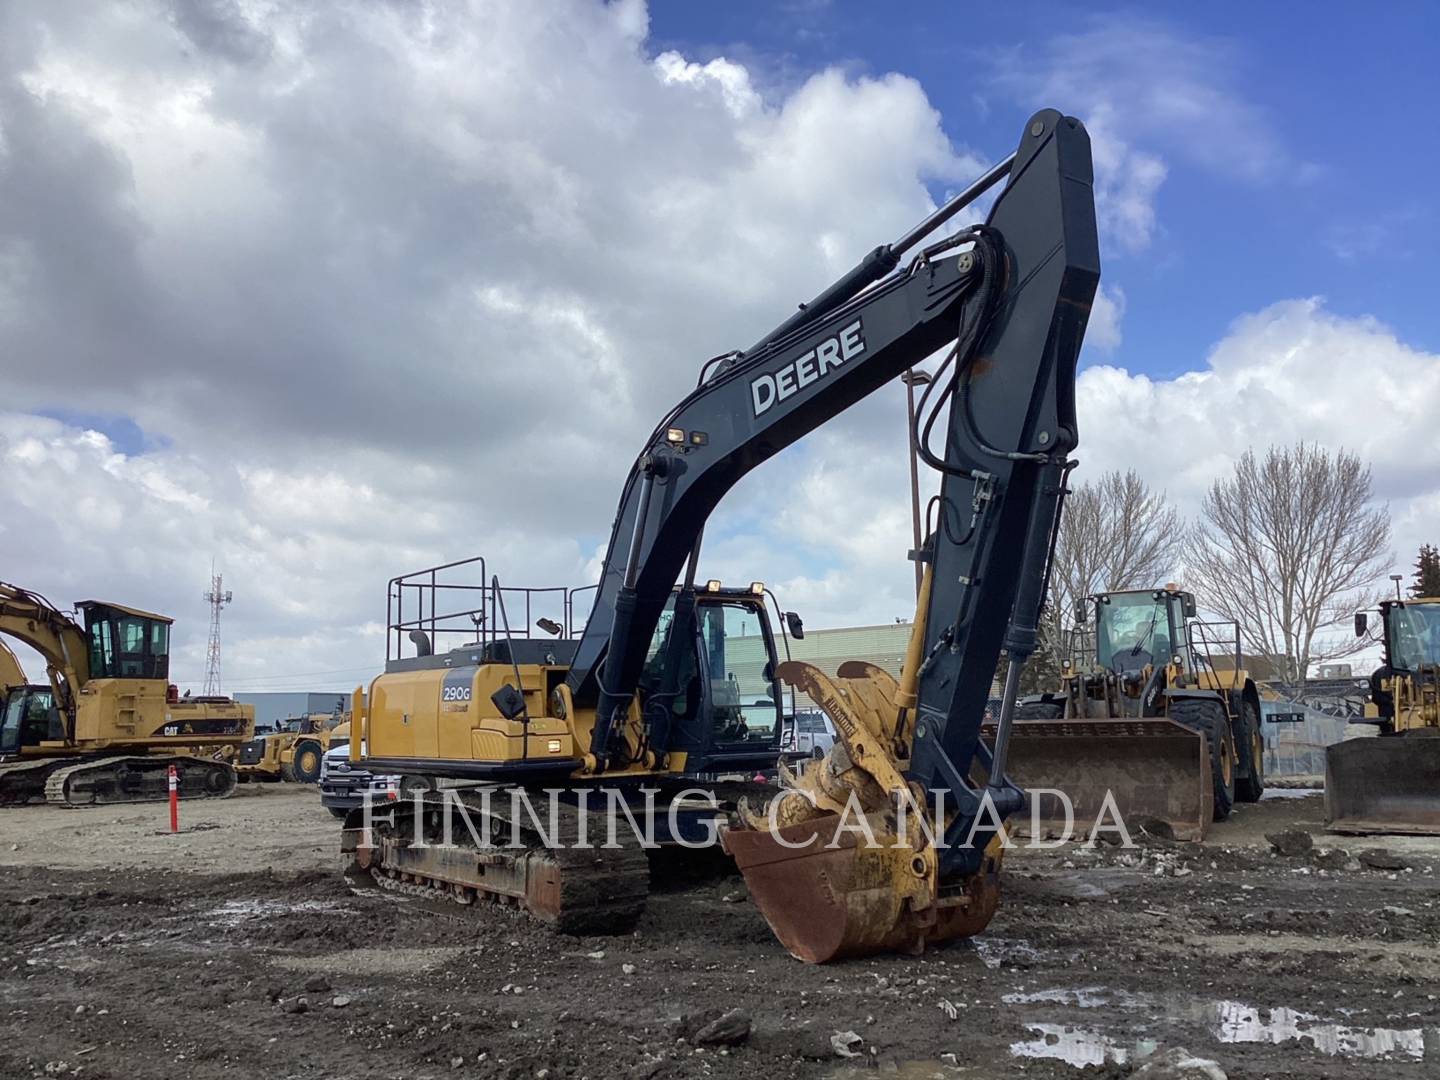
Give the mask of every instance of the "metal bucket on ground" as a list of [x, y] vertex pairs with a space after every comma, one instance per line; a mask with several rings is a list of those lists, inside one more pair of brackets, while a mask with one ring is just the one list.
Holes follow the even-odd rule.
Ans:
[[[1010, 835], [1049, 837], [1087, 837], [1104, 810], [1103, 825], [1112, 825], [1117, 811], [1131, 835], [1149, 822], [1161, 822], [1177, 840], [1200, 841], [1205, 837], [1213, 817], [1214, 797], [1206, 738], [1193, 729], [1166, 718], [1105, 718], [1061, 720], [1017, 719], [1013, 726], [1006, 769], [1009, 779], [1031, 795], [1029, 810], [1006, 821]], [[1074, 819], [1067, 821], [1064, 799], [1052, 792], [1057, 790], [1067, 795]], [[994, 738], [994, 726], [988, 724], [981, 734], [989, 744]], [[1113, 810], [1106, 808], [1106, 792], [1113, 797]]]
[[1327, 746], [1325, 777], [1325, 817], [1327, 830], [1338, 833], [1383, 833], [1440, 835], [1440, 735], [1410, 733], [1349, 740]]

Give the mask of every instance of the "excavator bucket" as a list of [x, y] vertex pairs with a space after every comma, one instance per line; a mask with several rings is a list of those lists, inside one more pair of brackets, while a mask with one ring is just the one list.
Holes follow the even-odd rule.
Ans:
[[873, 846], [864, 835], [837, 830], [841, 817], [829, 814], [774, 831], [735, 829], [725, 831], [722, 844], [741, 870], [753, 900], [782, 944], [795, 958], [813, 963], [893, 951], [920, 954], [927, 944], [973, 935], [985, 928], [999, 903], [999, 855], [988, 851], [984, 869], [965, 880], [962, 887], [917, 911], [906, 888], [914, 879], [915, 850], [890, 846], [882, 834]]
[[1440, 835], [1440, 738], [1412, 734], [1351, 739], [1329, 746], [1326, 752], [1325, 795], [1326, 828], [1331, 832], [1356, 834], [1381, 833]]
[[[1214, 794], [1205, 737], [1192, 729], [1165, 718], [1105, 718], [1061, 720], [1017, 719], [1013, 725], [1006, 770], [1009, 779], [1030, 794], [1029, 810], [1006, 821], [1011, 835], [1051, 838], [1088, 836], [1098, 820], [1112, 827], [1116, 813], [1131, 833], [1158, 820], [1178, 840], [1203, 841], [1213, 816]], [[983, 734], [987, 742], [993, 741], [994, 727], [988, 724]]]

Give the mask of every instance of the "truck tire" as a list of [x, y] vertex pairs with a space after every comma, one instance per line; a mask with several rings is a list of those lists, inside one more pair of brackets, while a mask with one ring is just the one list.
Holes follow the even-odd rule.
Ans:
[[1235, 799], [1236, 766], [1234, 741], [1231, 735], [1229, 720], [1223, 704], [1217, 699], [1191, 698], [1177, 698], [1170, 701], [1169, 718], [1204, 735], [1207, 741], [1214, 798], [1213, 821], [1225, 821], [1230, 816]]
[[417, 791], [430, 791], [435, 789], [435, 785], [431, 778], [421, 775], [408, 774], [401, 777], [398, 790], [399, 797], [403, 800], [411, 800]]
[[1234, 733], [1238, 773], [1236, 785], [1236, 797], [1240, 802], [1252, 803], [1260, 801], [1265, 789], [1263, 737], [1261, 733], [1261, 721], [1257, 708], [1253, 702], [1247, 700], [1242, 702]]
[[347, 817], [350, 811], [348, 809], [337, 807], [328, 807], [329, 813], [334, 817], [342, 820]]
[[319, 744], [311, 740], [303, 740], [295, 746], [291, 766], [292, 775], [294, 780], [301, 783], [314, 783], [318, 781], [321, 769], [323, 753]]

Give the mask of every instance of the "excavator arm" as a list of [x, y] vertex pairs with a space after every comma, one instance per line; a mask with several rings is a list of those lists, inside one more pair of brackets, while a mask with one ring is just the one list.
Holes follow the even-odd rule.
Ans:
[[13, 652], [8, 646], [0, 641], [0, 701], [12, 687], [24, 685], [26, 680], [23, 669]]
[[[876, 249], [858, 267], [747, 352], [719, 358], [653, 432], [624, 486], [594, 608], [567, 679], [576, 701], [596, 704], [587, 768], [601, 771], [625, 750], [619, 739], [657, 620], [688, 560], [675, 610], [677, 623], [693, 609], [695, 566], [704, 524], [724, 495], [751, 469], [915, 365], [943, 351], [945, 358], [921, 402], [916, 434], [921, 456], [943, 475], [926, 542], [913, 556], [926, 564], [911, 644], [900, 682], [864, 664], [844, 664], [835, 679], [803, 664], [783, 664], [780, 674], [819, 702], [835, 721], [841, 739], [826, 759], [797, 779], [783, 772], [788, 790], [770, 804], [768, 826], [749, 811], [725, 839], [771, 926], [795, 956], [823, 960], [976, 932], [995, 910], [1001, 824], [1026, 798], [1004, 775], [1019, 673], [1033, 651], [1065, 485], [1077, 439], [1074, 392], [1077, 357], [1100, 274], [1089, 139], [1080, 122], [1048, 109], [1030, 118], [1015, 153], [895, 244]], [[1008, 178], [985, 222], [929, 245], [898, 271], [901, 255], [1001, 178]], [[851, 804], [888, 833], [879, 845], [829, 844], [811, 852], [795, 840], [818, 839], [819, 821], [843, 822]], [[993, 673], [1002, 650], [1010, 662], [993, 748], [980, 740]], [[646, 707], [647, 745], [662, 758], [668, 742], [663, 710]], [[950, 800], [922, 840], [920, 808], [937, 794]]]
[[89, 656], [86, 638], [80, 627], [41, 594], [0, 581], [0, 636], [12, 637], [33, 648], [44, 659], [56, 701], [68, 723], [73, 725], [75, 714], [75, 691], [89, 680]]
[[[657, 426], [628, 476], [615, 519], [597, 597], [567, 680], [575, 700], [598, 706], [590, 753], [600, 767], [614, 750], [612, 736], [630, 705], [657, 620], [717, 503], [751, 469], [952, 342], [967, 352], [948, 368], [954, 384], [934, 404], [952, 406], [943, 458], [945, 477], [932, 608], [938, 613], [926, 651], [917, 759], [928, 776], [946, 773], [941, 756], [965, 760], [973, 753], [993, 662], [1018, 591], [1028, 609], [1005, 644], [1016, 654], [1033, 648], [1034, 622], [1066, 454], [1075, 446], [1073, 387], [1075, 360], [1099, 274], [1088, 137], [1079, 122], [1046, 110], [1031, 119], [1016, 153], [895, 244], [877, 249], [852, 272], [747, 352], [728, 357]], [[986, 228], [965, 231], [924, 250], [906, 269], [863, 291], [899, 262], [900, 255], [1007, 174]], [[973, 719], [961, 730], [954, 721], [962, 715]]]

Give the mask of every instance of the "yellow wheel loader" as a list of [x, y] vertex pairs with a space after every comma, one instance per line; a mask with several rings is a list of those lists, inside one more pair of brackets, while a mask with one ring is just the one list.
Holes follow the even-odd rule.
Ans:
[[313, 714], [285, 722], [281, 731], [260, 733], [239, 747], [234, 760], [240, 782], [256, 781], [314, 783], [319, 779], [322, 757], [331, 744], [335, 728], [343, 722], [344, 717], [327, 714]]
[[[1326, 748], [1325, 800], [1327, 829], [1341, 833], [1400, 833], [1440, 835], [1440, 596], [1381, 602], [1384, 660], [1370, 678], [1371, 693], [1363, 721], [1379, 727], [1379, 737], [1346, 740]], [[1362, 637], [1368, 630], [1368, 612], [1356, 613], [1355, 634]]]
[[[634, 925], [647, 897], [647, 845], [721, 840], [783, 946], [812, 963], [885, 950], [910, 950], [984, 929], [998, 902], [1002, 823], [1026, 801], [1005, 770], [1019, 673], [1033, 650], [1059, 512], [1076, 440], [1074, 371], [1099, 273], [1089, 138], [1081, 122], [1046, 109], [1027, 121], [1015, 152], [894, 243], [882, 246], [748, 350], [720, 355], [703, 366], [696, 385], [658, 422], [626, 478], [588, 619], [575, 637], [564, 622], [531, 618], [537, 591], [503, 589], [493, 575], [468, 586], [475, 642], [442, 650], [433, 633], [453, 609], [434, 596], [405, 608], [399, 601], [437, 578], [391, 582], [387, 669], [355, 703], [351, 758], [369, 770], [436, 784], [378, 815], [362, 807], [346, 819], [342, 843], [351, 880], [430, 898], [517, 907], [566, 931], [623, 931]], [[853, 662], [832, 678], [805, 664], [781, 663], [760, 582], [746, 590], [696, 584], [702, 534], [719, 501], [752, 469], [933, 355], [945, 356], [921, 400], [913, 433], [920, 457], [943, 476], [927, 541], [911, 555], [924, 564], [922, 592], [902, 679]], [[745, 781], [780, 756], [784, 683], [804, 687], [836, 723], [837, 745], [798, 775], [780, 767], [780, 791]], [[991, 678], [1002, 649], [1012, 671], [992, 746], [980, 740]], [[934, 237], [960, 210], [1003, 181], [986, 222]], [[529, 637], [532, 624], [556, 637]]]
[[224, 797], [233, 791], [237, 775], [229, 763], [201, 755], [240, 745], [253, 733], [254, 710], [225, 698], [180, 698], [168, 680], [171, 618], [110, 602], [84, 601], [76, 604], [83, 626], [35, 592], [0, 582], [0, 633], [34, 648], [46, 660], [48, 684], [16, 684], [7, 691], [0, 726], [0, 804], [41, 801], [68, 806], [167, 799], [169, 766], [176, 766], [181, 798]]
[[1242, 663], [1236, 627], [1197, 620], [1195, 597], [1170, 584], [1163, 588], [1104, 592], [1077, 601], [1073, 641], [1082, 643], [1062, 665], [1062, 685], [1057, 691], [1026, 699], [1019, 707], [1010, 751], [1014, 779], [1032, 793], [1031, 813], [1018, 824], [1042, 835], [1085, 834], [1098, 821], [1119, 814], [1128, 828], [1160, 821], [1178, 840], [1203, 840], [1211, 822], [1227, 819], [1235, 802], [1257, 802], [1264, 792], [1264, 761], [1259, 694]]

